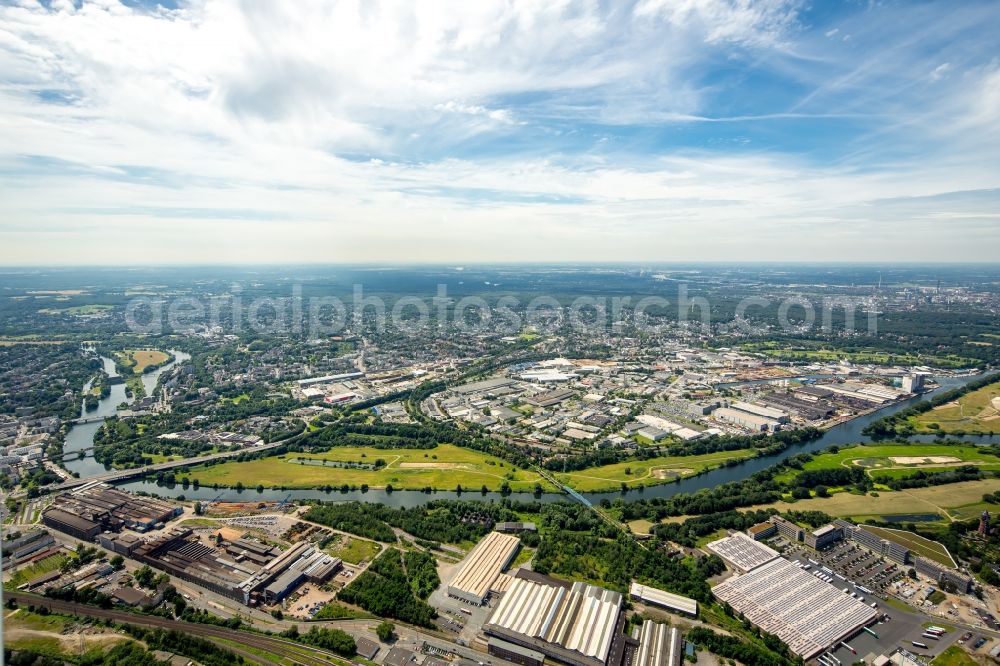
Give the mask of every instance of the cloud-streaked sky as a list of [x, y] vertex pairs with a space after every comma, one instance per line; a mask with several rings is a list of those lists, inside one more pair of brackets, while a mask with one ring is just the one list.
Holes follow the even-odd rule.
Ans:
[[213, 0], [159, 4], [129, 0], [20, 0], [0, 5], [0, 264], [75, 264], [311, 262], [823, 260], [858, 261], [997, 261], [1000, 246], [1000, 2], [725, 0], [380, 2]]

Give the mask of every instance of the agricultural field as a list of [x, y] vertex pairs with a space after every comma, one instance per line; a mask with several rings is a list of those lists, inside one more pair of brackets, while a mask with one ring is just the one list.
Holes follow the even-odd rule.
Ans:
[[[491, 490], [499, 490], [505, 480], [515, 492], [532, 492], [537, 482], [546, 490], [552, 490], [551, 484], [535, 472], [517, 469], [501, 459], [472, 450], [448, 444], [441, 444], [432, 449], [378, 449], [371, 447], [340, 447], [321, 453], [301, 453], [273, 456], [246, 462], [229, 462], [212, 466], [193, 467], [189, 475], [192, 480], [198, 479], [202, 486], [218, 485], [232, 487], [239, 483], [248, 488], [253, 488], [261, 484], [266, 487], [305, 488], [348, 485], [359, 486], [366, 484], [371, 488], [422, 489], [454, 490], [458, 484], [468, 491], [477, 491], [484, 485]], [[379, 459], [386, 465], [377, 469], [370, 468]], [[346, 463], [367, 466], [363, 468], [336, 465]]]
[[[988, 454], [975, 445], [961, 446], [952, 446], [929, 444], [907, 445], [862, 445], [842, 448], [835, 453], [813, 453], [813, 459], [803, 465], [803, 470], [817, 470], [856, 466], [864, 467], [869, 476], [878, 475], [898, 477], [908, 476], [918, 469], [929, 472], [946, 471], [950, 468], [966, 465], [974, 465], [983, 469], [1000, 470], [1000, 458]], [[780, 481], [789, 481], [799, 470], [789, 470], [775, 477]]]
[[866, 526], [866, 529], [877, 534], [883, 538], [895, 541], [906, 546], [915, 553], [948, 567], [957, 568], [957, 564], [945, 546], [937, 542], [904, 530], [891, 529], [872, 526]]
[[642, 460], [636, 460], [589, 468], [573, 472], [554, 474], [557, 480], [578, 491], [582, 492], [618, 490], [623, 483], [632, 488], [668, 483], [680, 478], [718, 467], [730, 460], [742, 460], [755, 455], [756, 449], [741, 449], [694, 456], [666, 456]]
[[934, 408], [910, 419], [917, 432], [924, 433], [1000, 433], [1000, 381], [969, 393], [956, 400]]

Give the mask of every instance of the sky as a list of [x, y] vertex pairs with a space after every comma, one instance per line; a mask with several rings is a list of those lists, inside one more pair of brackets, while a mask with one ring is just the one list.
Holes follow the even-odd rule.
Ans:
[[841, 261], [901, 262], [998, 261], [1000, 246], [1000, 2], [732, 0], [639, 0], [635, 2], [482, 0], [451, 2], [195, 0], [164, 3], [108, 0], [0, 1], [0, 265], [504, 262]]

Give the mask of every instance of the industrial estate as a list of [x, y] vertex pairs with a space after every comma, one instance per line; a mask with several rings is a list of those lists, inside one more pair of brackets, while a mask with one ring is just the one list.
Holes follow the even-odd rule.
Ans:
[[[66, 340], [57, 344], [0, 344], [0, 410], [5, 645], [18, 654], [64, 659], [137, 640], [159, 660], [219, 666], [241, 659], [262, 664], [430, 666], [676, 666], [685, 663], [767, 666], [984, 662], [1000, 655], [1000, 532], [992, 520], [1000, 500], [1000, 449], [988, 433], [998, 381], [989, 344], [946, 348], [950, 333], [920, 356], [845, 350], [812, 353], [677, 323], [654, 335], [637, 333], [636, 312], [623, 313], [624, 329], [598, 332], [525, 325], [520, 332], [435, 330], [409, 335], [363, 327], [311, 339], [203, 326], [153, 337], [117, 332], [116, 309], [60, 316]], [[990, 295], [935, 286], [882, 291], [870, 304], [904, 317], [934, 305], [978, 310], [1000, 307]], [[986, 326], [961, 339], [992, 341]], [[76, 327], [104, 332], [77, 340]], [[978, 424], [975, 433], [958, 433], [958, 423]], [[198, 288], [225, 299], [215, 284]]]

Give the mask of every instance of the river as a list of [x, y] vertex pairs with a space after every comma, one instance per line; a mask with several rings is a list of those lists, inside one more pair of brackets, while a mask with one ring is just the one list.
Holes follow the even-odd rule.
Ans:
[[[830, 446], [872, 441], [869, 437], [862, 435], [861, 431], [871, 422], [904, 409], [917, 402], [943, 391], [960, 386], [978, 377], [942, 377], [938, 379], [939, 387], [927, 393], [896, 403], [878, 411], [832, 427], [816, 440], [791, 446], [774, 455], [749, 459], [734, 466], [717, 468], [701, 475], [687, 478], [677, 482], [631, 490], [624, 494], [619, 491], [581, 493], [591, 503], [622, 498], [627, 501], [655, 497], [669, 497], [679, 493], [690, 493], [724, 483], [741, 480], [795, 454], [822, 450]], [[386, 491], [374, 489], [341, 492], [338, 488], [329, 492], [315, 489], [282, 490], [245, 488], [241, 491], [229, 488], [214, 489], [209, 487], [158, 486], [154, 480], [145, 479], [119, 484], [126, 490], [149, 493], [167, 497], [183, 496], [187, 499], [252, 502], [309, 499], [376, 502], [395, 507], [409, 507], [421, 505], [433, 499], [478, 499], [497, 500], [505, 497], [497, 493], [437, 491], [429, 493], [411, 490]], [[554, 493], [536, 495], [529, 493], [514, 493], [506, 497], [517, 500], [559, 501], [568, 499], [566, 495]], [[982, 444], [1000, 441], [996, 436], [988, 437], [964, 437], [971, 443]], [[911, 437], [912, 441], [936, 441], [934, 436]]]
[[[63, 464], [69, 471], [78, 473], [81, 478], [97, 475], [110, 470], [93, 458], [92, 450], [94, 438], [103, 421], [79, 424], [71, 427], [66, 436], [63, 449], [65, 455]], [[109, 396], [100, 400], [96, 410], [88, 411], [81, 405], [80, 418], [109, 417], [116, 415], [117, 406], [123, 402], [133, 402], [126, 397], [126, 384], [112, 384]], [[176, 350], [169, 350], [175, 360], [141, 376], [141, 380], [147, 395], [152, 395], [156, 388], [160, 376], [177, 364], [190, 359], [190, 355]], [[101, 356], [103, 368], [110, 378], [119, 376], [113, 359]], [[71, 454], [86, 450], [84, 459]], [[94, 384], [91, 379], [83, 389], [87, 390]]]

